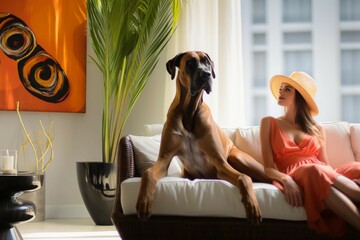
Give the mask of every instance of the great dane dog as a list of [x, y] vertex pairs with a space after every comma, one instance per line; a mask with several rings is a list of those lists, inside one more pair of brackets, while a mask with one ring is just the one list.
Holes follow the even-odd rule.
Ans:
[[[198, 51], [192, 51], [179, 54], [167, 62], [166, 67], [173, 80], [178, 67], [176, 82], [176, 94], [168, 111], [162, 134], [158, 160], [153, 166], [143, 173], [136, 207], [139, 219], [148, 219], [151, 215], [157, 181], [167, 175], [167, 170], [173, 157], [177, 155], [183, 164], [183, 176], [191, 179], [200, 178], [212, 179], [216, 178], [226, 180], [239, 188], [248, 220], [258, 224], [261, 220], [261, 214], [255, 194], [252, 187], [252, 178], [261, 181], [267, 181], [262, 166], [249, 155], [236, 148], [232, 142], [218, 125], [214, 121], [210, 110], [203, 100], [203, 92], [210, 93], [212, 89], [212, 82], [215, 77], [214, 65], [208, 54]], [[237, 103], [233, 103], [235, 108]]]

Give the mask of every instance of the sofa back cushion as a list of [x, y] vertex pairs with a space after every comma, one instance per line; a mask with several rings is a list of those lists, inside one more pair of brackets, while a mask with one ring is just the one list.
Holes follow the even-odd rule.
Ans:
[[[146, 170], [154, 165], [157, 160], [160, 147], [161, 134], [151, 136], [140, 136], [130, 135], [131, 140], [133, 144], [135, 157], [135, 164], [138, 171], [141, 176]], [[174, 157], [171, 162], [170, 166], [169, 166], [167, 175], [169, 176], [180, 177], [182, 172], [182, 168], [180, 160], [176, 157]]]
[[355, 157], [352, 148], [350, 138], [350, 124], [346, 122], [330, 122], [326, 123], [321, 123], [324, 129], [326, 134], [326, 141], [328, 158], [329, 162], [332, 167], [336, 168], [347, 162], [355, 161]]
[[351, 124], [350, 127], [350, 137], [352, 146], [356, 161], [360, 161], [360, 124]]
[[[161, 133], [163, 128], [163, 124], [145, 124], [144, 127], [144, 136], [129, 135], [133, 144], [135, 157], [135, 164], [138, 171], [140, 175], [153, 165], [157, 160], [160, 147], [161, 137]], [[174, 157], [172, 160], [168, 170], [168, 176], [178, 177], [182, 176], [182, 164], [178, 157]], [[223, 128], [225, 133], [234, 143], [235, 139], [235, 129], [231, 128]]]
[[157, 135], [162, 133], [163, 125], [164, 124], [145, 124], [144, 127], [144, 136], [150, 136]]
[[[330, 122], [326, 123], [321, 123], [326, 133], [327, 149], [328, 158], [330, 165], [336, 168], [343, 164], [348, 162], [355, 161], [355, 158], [350, 140], [350, 127], [349, 123], [345, 122]], [[246, 152], [254, 158], [259, 162], [262, 163], [260, 139], [260, 127], [252, 127], [250, 128], [239, 128], [236, 130], [235, 145], [242, 151]], [[360, 153], [360, 136], [354, 137], [353, 143], [357, 141], [358, 153]], [[352, 135], [358, 134], [360, 135], [360, 125], [359, 128], [355, 130], [353, 130], [354, 134]]]
[[237, 128], [235, 134], [235, 139], [234, 143], [236, 147], [240, 149], [242, 151], [247, 153], [255, 159], [262, 164], [263, 163], [262, 158], [261, 148], [260, 133], [260, 127], [258, 126], [253, 126], [255, 127], [241, 128]]
[[157, 159], [160, 143], [161, 136], [158, 134], [159, 135], [149, 136], [140, 136], [130, 135], [131, 140], [134, 148], [135, 162], [136, 167], [140, 175], [149, 168], [154, 165], [154, 164]]
[[[163, 125], [164, 124], [145, 124], [144, 127], [144, 135], [147, 136], [151, 136], [155, 135], [160, 134], [162, 133]], [[230, 139], [233, 143], [235, 140], [235, 128], [222, 128], [222, 129], [225, 133]]]
[[[346, 122], [329, 122], [325, 123], [321, 123], [326, 133], [327, 141], [327, 152], [330, 165], [336, 168], [345, 163], [357, 160], [360, 161], [360, 124], [350, 124]], [[163, 126], [162, 124], [152, 124], [148, 125], [145, 125], [144, 131], [146, 136], [138, 136], [130, 135], [132, 141], [134, 146], [135, 162], [138, 171], [141, 174], [156, 162], [160, 146], [161, 133]], [[251, 127], [234, 129], [232, 128], [227, 128], [223, 129], [226, 134], [240, 150], [246, 152], [259, 162], [262, 164], [260, 134], [260, 126], [255, 126]], [[168, 176], [181, 176], [182, 165], [179, 159], [176, 156], [172, 161], [168, 170]]]

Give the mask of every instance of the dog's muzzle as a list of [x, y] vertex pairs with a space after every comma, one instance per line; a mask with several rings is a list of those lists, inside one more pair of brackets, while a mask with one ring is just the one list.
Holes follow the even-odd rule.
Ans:
[[193, 97], [194, 96], [198, 93], [203, 90], [208, 94], [211, 92], [212, 88], [212, 83], [213, 79], [210, 71], [206, 71], [200, 70], [195, 73], [191, 82], [190, 93]]

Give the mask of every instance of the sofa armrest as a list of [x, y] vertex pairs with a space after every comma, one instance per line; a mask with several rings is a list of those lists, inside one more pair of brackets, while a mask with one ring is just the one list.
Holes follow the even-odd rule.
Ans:
[[119, 144], [118, 149], [117, 170], [117, 174], [116, 193], [114, 207], [112, 216], [113, 220], [118, 218], [123, 212], [121, 204], [121, 183], [127, 179], [135, 177], [137, 173], [135, 165], [134, 152], [133, 145], [130, 136], [126, 135], [121, 138]]
[[118, 171], [120, 183], [129, 178], [131, 178], [137, 176], [137, 173], [135, 165], [135, 158], [133, 144], [129, 135], [126, 135], [121, 138], [119, 143], [118, 156]]

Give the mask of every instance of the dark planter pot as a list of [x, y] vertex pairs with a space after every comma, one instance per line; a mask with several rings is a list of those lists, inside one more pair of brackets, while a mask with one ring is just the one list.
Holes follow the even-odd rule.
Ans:
[[94, 222], [98, 225], [113, 225], [111, 219], [111, 215], [114, 203], [116, 190], [116, 171], [115, 164], [111, 163], [93, 162], [76, 162], [78, 183], [82, 198], [89, 213]]

